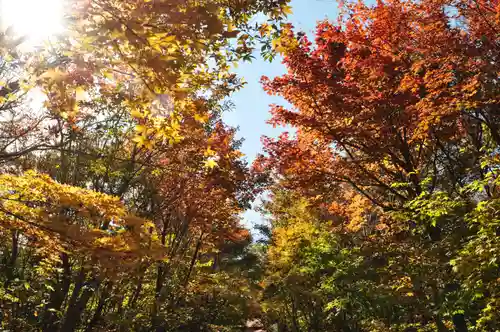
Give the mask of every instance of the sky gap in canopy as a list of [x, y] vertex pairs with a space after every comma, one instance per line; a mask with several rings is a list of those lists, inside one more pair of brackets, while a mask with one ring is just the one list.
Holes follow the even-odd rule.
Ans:
[[[260, 139], [262, 135], [275, 137], [282, 132], [284, 128], [274, 128], [265, 122], [269, 119], [269, 104], [274, 104], [288, 105], [281, 97], [268, 96], [263, 90], [260, 81], [261, 76], [265, 75], [271, 78], [281, 75], [286, 72], [280, 58], [276, 58], [272, 63], [268, 63], [259, 57], [257, 49], [254, 61], [241, 63], [235, 71], [240, 76], [244, 78], [247, 83], [243, 89], [233, 95], [232, 100], [235, 105], [234, 111], [225, 114], [225, 119], [228, 124], [239, 127], [238, 137], [244, 138], [242, 151], [250, 163], [254, 160], [255, 156], [263, 150]], [[305, 31], [312, 39], [317, 21], [326, 19], [335, 20], [338, 15], [338, 2], [334, 0], [292, 0], [291, 4], [293, 13], [289, 18], [296, 30]], [[262, 218], [258, 212], [249, 209], [244, 215], [245, 224], [251, 228], [256, 224], [260, 223]]]

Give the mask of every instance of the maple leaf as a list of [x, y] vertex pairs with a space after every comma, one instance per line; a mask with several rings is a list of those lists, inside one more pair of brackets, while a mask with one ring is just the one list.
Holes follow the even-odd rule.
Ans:
[[145, 117], [145, 114], [142, 112], [136, 109], [135, 109], [133, 110], [132, 110], [130, 114], [131, 114], [132, 117], [139, 119], [141, 119]]
[[64, 80], [67, 76], [68, 74], [62, 71], [58, 68], [51, 68], [41, 75], [40, 74], [40, 78], [48, 79], [53, 81], [58, 82]]
[[286, 16], [291, 15], [293, 13], [292, 10], [291, 6], [289, 5], [285, 5], [281, 7], [281, 12]]
[[83, 87], [77, 87], [75, 90], [75, 97], [76, 101], [84, 101], [88, 99], [88, 97], [87, 93]]
[[214, 159], [210, 158], [210, 159], [205, 160], [203, 164], [204, 167], [208, 169], [212, 169], [216, 167], [218, 165], [216, 161]]
[[203, 123], [207, 123], [208, 119], [208, 116], [206, 115], [195, 114], [194, 117], [194, 119], [198, 122]]

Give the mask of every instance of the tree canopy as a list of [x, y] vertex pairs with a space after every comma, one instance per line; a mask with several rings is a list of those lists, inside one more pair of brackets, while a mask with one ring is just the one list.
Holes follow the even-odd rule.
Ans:
[[[8, 29], [0, 35], [0, 304], [1, 329], [8, 331], [164, 331], [373, 331], [496, 331], [500, 329], [500, 179], [500, 93], [498, 77], [500, 5], [490, 1], [448, 0], [389, 0], [370, 3], [351, 1], [339, 3], [339, 17], [318, 22], [313, 37], [293, 27], [287, 17], [291, 10], [288, 0], [69, 0], [66, 32], [53, 43], [29, 51], [19, 47], [24, 41]], [[288, 105], [270, 105], [270, 124], [287, 128], [279, 137], [263, 137], [264, 149], [250, 167], [242, 152], [236, 129], [224, 122], [224, 113], [232, 108], [233, 93], [246, 86], [232, 66], [259, 56], [269, 61], [280, 57], [287, 73], [278, 77], [262, 77], [262, 87], [267, 93], [284, 98]], [[253, 231], [242, 223], [242, 214], [260, 197], [260, 210], [266, 222]]]
[[[496, 61], [498, 50], [498, 5], [489, 2], [449, 1], [380, 1], [373, 5], [357, 2], [343, 4], [337, 22], [324, 21], [318, 24], [314, 42], [289, 26], [275, 43], [284, 57], [287, 74], [273, 79], [263, 78], [264, 87], [269, 93], [283, 96], [293, 107], [289, 109], [278, 105], [272, 106], [272, 124], [292, 126], [296, 133], [285, 133], [277, 139], [265, 138], [265, 153], [254, 166], [274, 179], [270, 202], [264, 207], [269, 214], [273, 231], [268, 255], [269, 267], [266, 299], [275, 322], [284, 329], [311, 331], [329, 330], [342, 331], [493, 331], [498, 329], [498, 292], [499, 272], [497, 261], [498, 214], [493, 209], [498, 198], [498, 91]], [[274, 301], [285, 307], [273, 306]]]

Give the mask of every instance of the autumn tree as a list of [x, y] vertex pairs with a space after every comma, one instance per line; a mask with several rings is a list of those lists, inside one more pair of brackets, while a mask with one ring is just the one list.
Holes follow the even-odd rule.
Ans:
[[[16, 70], [4, 65], [5, 74], [13, 79], [2, 84], [2, 139], [1, 212], [2, 227], [0, 304], [3, 328], [22, 331], [131, 330], [139, 331], [214, 330], [239, 328], [251, 314], [249, 308], [252, 285], [239, 273], [246, 268], [241, 257], [229, 257], [228, 247], [246, 249], [251, 236], [239, 223], [239, 215], [253, 198], [255, 184], [238, 148], [234, 130], [221, 121], [225, 98], [243, 84], [229, 70], [234, 61], [248, 59], [258, 36], [257, 27], [249, 24], [253, 15], [263, 13], [276, 23], [287, 15], [287, 1], [75, 1], [69, 17], [69, 33], [55, 45], [26, 54], [15, 53], [12, 46], [2, 39], [2, 59]], [[44, 104], [35, 110], [29, 98], [33, 93], [42, 95]], [[19, 99], [27, 91], [26, 101]]]
[[[271, 108], [273, 125], [288, 125], [296, 130], [295, 134], [284, 133], [277, 139], [264, 138], [266, 156], [259, 157], [254, 167], [275, 178], [274, 192], [287, 191], [304, 198], [313, 209], [319, 209], [320, 220], [334, 225], [330, 233], [351, 238], [343, 247], [370, 264], [363, 267], [377, 276], [367, 281], [364, 272], [353, 272], [360, 287], [356, 294], [360, 299], [369, 294], [364, 305], [354, 299], [326, 306], [323, 310], [350, 308], [349, 313], [359, 312], [348, 323], [350, 330], [448, 330], [465, 331], [469, 329], [490, 330], [496, 326], [497, 315], [492, 313], [497, 302], [495, 291], [498, 273], [494, 257], [482, 269], [470, 262], [471, 257], [481, 258], [483, 245], [474, 253], [468, 242], [476, 244], [479, 237], [493, 251], [491, 227], [497, 223], [489, 208], [496, 198], [496, 179], [498, 135], [497, 88], [495, 62], [497, 52], [496, 17], [497, 8], [494, 4], [463, 1], [380, 1], [373, 5], [357, 2], [343, 4], [337, 22], [318, 23], [314, 43], [303, 33], [295, 33], [290, 25], [273, 44], [283, 54], [288, 73], [275, 79], [263, 78], [264, 88], [271, 94], [282, 96], [292, 105], [291, 109], [276, 105]], [[273, 240], [300, 225], [299, 221], [281, 231], [276, 225]], [[461, 272], [467, 265], [476, 276], [475, 284]], [[302, 322], [287, 327], [293, 330], [308, 330]], [[340, 287], [343, 280], [334, 278], [333, 286]], [[305, 250], [313, 250], [315, 245], [306, 241]], [[391, 314], [383, 303], [392, 303]], [[365, 294], [367, 283], [375, 286]], [[329, 272], [320, 270], [320, 275], [327, 277]], [[280, 250], [274, 242], [270, 250]], [[270, 256], [272, 267], [276, 258]]]

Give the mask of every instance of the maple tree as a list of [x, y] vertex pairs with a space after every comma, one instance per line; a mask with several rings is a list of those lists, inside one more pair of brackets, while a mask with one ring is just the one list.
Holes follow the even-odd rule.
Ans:
[[[283, 205], [280, 209], [270, 211], [272, 232], [268, 256], [269, 275], [281, 282], [288, 297], [272, 299], [269, 306], [285, 305], [284, 311], [275, 316], [283, 330], [347, 330], [442, 331], [495, 330], [498, 319], [495, 310], [498, 273], [492, 229], [496, 228], [498, 216], [490, 209], [496, 200], [498, 128], [498, 94], [496, 78], [497, 34], [497, 5], [484, 2], [454, 1], [378, 1], [374, 6], [361, 2], [342, 3], [338, 22], [319, 22], [313, 44], [305, 33], [296, 33], [290, 24], [274, 43], [276, 50], [283, 55], [287, 73], [273, 79], [263, 77], [263, 84], [268, 93], [284, 97], [293, 107], [272, 106], [270, 124], [294, 127], [294, 134], [284, 133], [278, 139], [264, 138], [265, 152], [255, 163], [255, 168], [274, 179], [270, 204]], [[281, 225], [282, 209], [287, 210], [296, 197], [304, 200], [310, 212], [286, 226]], [[297, 258], [281, 267], [281, 259]], [[290, 301], [298, 301], [295, 308], [286, 308]], [[283, 191], [292, 197], [280, 199]], [[332, 238], [322, 245], [322, 236]], [[308, 277], [320, 283], [307, 284]], [[471, 260], [481, 260], [481, 268]], [[337, 258], [338, 249], [346, 256]], [[331, 313], [331, 322], [324, 313]]]

